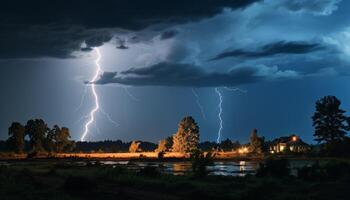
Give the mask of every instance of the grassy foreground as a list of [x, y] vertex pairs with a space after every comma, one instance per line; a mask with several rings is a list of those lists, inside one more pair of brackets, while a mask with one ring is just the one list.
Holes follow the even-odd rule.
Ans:
[[247, 200], [267, 199], [271, 200], [278, 199], [349, 199], [350, 191], [350, 182], [348, 179], [327, 181], [306, 181], [293, 177], [276, 178], [270, 177], [257, 178], [253, 176], [239, 177], [208, 176], [204, 178], [194, 178], [190, 175], [186, 176], [179, 176], [160, 174], [153, 168], [148, 168], [138, 171], [129, 171], [124, 168], [101, 165], [92, 165], [81, 167], [68, 164], [63, 162], [51, 161], [43, 162], [29, 162], [25, 164], [16, 164], [0, 167], [0, 199], [4, 200], [11, 199], [63, 199], [67, 200], [72, 199], [136, 199], [144, 200], [149, 199], [216, 199], [243, 199]]

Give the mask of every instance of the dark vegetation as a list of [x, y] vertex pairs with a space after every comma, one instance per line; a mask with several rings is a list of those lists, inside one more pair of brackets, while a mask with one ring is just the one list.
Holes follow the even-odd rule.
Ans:
[[[1, 199], [104, 199], [210, 199], [243, 199], [247, 200], [266, 199], [272, 200], [277, 199], [316, 199], [325, 200], [329, 199], [346, 200], [350, 194], [349, 186], [350, 182], [350, 167], [348, 163], [325, 163], [299, 169], [297, 176], [286, 174], [288, 166], [284, 160], [272, 160], [265, 163], [264, 172], [257, 176], [249, 175], [245, 177], [199, 176], [194, 173], [182, 176], [177, 176], [159, 173], [157, 168], [147, 166], [139, 170], [129, 170], [121, 166], [116, 166], [93, 164], [83, 167], [68, 163], [60, 164], [55, 161], [39, 162], [29, 162], [25, 165], [13, 163], [13, 166], [0, 166], [0, 193]], [[282, 172], [275, 173], [276, 168]]]
[[193, 176], [197, 178], [201, 178], [207, 176], [209, 173], [208, 169], [207, 171], [207, 166], [215, 164], [213, 162], [213, 161], [215, 154], [210, 153], [212, 152], [205, 153], [198, 150], [196, 150], [191, 153], [191, 157], [190, 157], [192, 164], [192, 170]]

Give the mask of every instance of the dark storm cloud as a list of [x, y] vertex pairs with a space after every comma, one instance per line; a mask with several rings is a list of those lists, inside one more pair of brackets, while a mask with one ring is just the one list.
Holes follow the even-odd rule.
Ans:
[[123, 29], [135, 31], [139, 31], [152, 25], [161, 24], [173, 24], [184, 23], [201, 19], [211, 17], [221, 12], [223, 8], [240, 9], [260, 0], [173, 0], [169, 1], [159, 0], [105, 0], [95, 1], [77, 0], [73, 1], [69, 0], [55, 0], [51, 1], [43, 0], [30, 1], [24, 0], [5, 0], [1, 2], [0, 11], [0, 58], [33, 57], [41, 57], [45, 56], [63, 58], [71, 57], [71, 52], [80, 50], [80, 44], [86, 40], [88, 47], [99, 46], [108, 41], [112, 38], [108, 30], [118, 30]]
[[101, 34], [90, 36], [90, 37], [85, 39], [85, 42], [88, 47], [97, 47], [103, 45], [103, 43], [110, 41], [112, 39], [112, 35], [108, 33], [104, 32], [99, 33]]
[[291, 11], [296, 12], [308, 12], [312, 13], [316, 15], [328, 15], [332, 14], [332, 12], [338, 9], [338, 8], [337, 4], [341, 2], [341, 0], [284, 0], [280, 2], [281, 6]]
[[79, 49], [84, 52], [88, 52], [93, 50], [93, 48], [89, 47], [86, 47]]
[[117, 37], [116, 36], [117, 47], [115, 48], [119, 49], [124, 50], [128, 49], [128, 46], [125, 45], [126, 41], [127, 40]]
[[219, 60], [228, 57], [236, 57], [257, 58], [271, 56], [281, 54], [304, 54], [321, 50], [325, 48], [325, 47], [318, 43], [312, 43], [301, 41], [280, 41], [278, 42], [277, 42], [265, 45], [261, 48], [259, 50], [251, 51], [242, 49], [238, 49], [221, 53], [211, 60]]
[[[93, 47], [98, 46], [111, 39], [111, 36], [109, 32], [105, 30], [89, 30], [79, 27], [69, 27], [65, 26], [63, 27], [51, 25], [52, 26], [26, 26], [22, 25], [20, 26], [16, 26], [16, 30], [7, 26], [0, 27], [0, 58], [26, 58], [45, 57], [68, 58], [72, 57], [71, 53], [75, 51], [89, 51]], [[81, 44], [85, 41], [87, 46], [82, 48]]]
[[238, 67], [231, 69], [228, 73], [210, 72], [210, 73], [197, 66], [189, 64], [167, 63], [160, 63], [158, 64], [143, 68], [134, 68], [121, 72], [119, 75], [115, 72], [110, 72], [104, 73], [96, 83], [97, 84], [108, 84], [115, 83], [124, 85], [143, 86], [167, 86], [190, 87], [207, 87], [230, 86], [236, 86], [242, 84], [270, 80], [295, 78], [299, 75], [293, 71], [281, 71], [276, 67], [257, 66], [251, 67]]
[[164, 32], [163, 32], [160, 37], [161, 40], [170, 39], [176, 36], [179, 32], [176, 30], [168, 30]]

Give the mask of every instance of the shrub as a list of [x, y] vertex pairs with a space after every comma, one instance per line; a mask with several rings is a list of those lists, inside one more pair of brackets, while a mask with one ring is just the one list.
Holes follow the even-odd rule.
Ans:
[[321, 180], [336, 180], [350, 178], [350, 164], [349, 164], [345, 162], [329, 162], [322, 166], [317, 163], [316, 163], [311, 166], [305, 166], [299, 169], [298, 170], [298, 178], [309, 181]]
[[272, 176], [277, 177], [281, 177], [290, 175], [290, 169], [288, 160], [284, 159], [267, 159], [265, 163], [261, 163], [259, 164], [260, 166], [256, 174], [257, 177]]
[[192, 152], [190, 156], [191, 159], [193, 176], [198, 178], [203, 177], [209, 174], [209, 171], [205, 168], [209, 165], [212, 165], [213, 163], [213, 159], [215, 155], [210, 152], [209, 152], [205, 154], [205, 153], [198, 150], [196, 150]]
[[160, 160], [162, 160], [164, 157], [165, 152], [163, 151], [159, 151], [161, 152], [158, 152], [157, 158]]
[[156, 167], [151, 166], [147, 166], [141, 169], [140, 170], [137, 174], [141, 176], [153, 177], [157, 177], [160, 176], [160, 172], [159, 171]]
[[117, 165], [116, 165], [112, 167], [108, 166], [99, 170], [98, 171], [98, 176], [104, 180], [113, 180], [118, 179], [121, 175], [125, 175], [130, 173], [129, 172], [126, 167]]

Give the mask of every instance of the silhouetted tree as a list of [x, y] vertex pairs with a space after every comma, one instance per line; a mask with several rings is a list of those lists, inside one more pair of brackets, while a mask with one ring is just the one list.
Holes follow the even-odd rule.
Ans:
[[56, 147], [55, 140], [57, 132], [61, 131], [60, 130], [60, 128], [56, 125], [51, 129], [49, 130], [46, 136], [44, 146], [47, 151], [52, 152], [56, 151]]
[[231, 140], [227, 138], [226, 140], [222, 141], [221, 141], [220, 145], [219, 145], [222, 150], [225, 151], [232, 151], [233, 147], [233, 144]]
[[199, 148], [203, 151], [211, 151], [217, 149], [217, 145], [219, 145], [215, 142], [214, 142], [207, 141], [203, 142], [199, 144]]
[[257, 153], [261, 154], [263, 151], [264, 142], [264, 138], [262, 137], [258, 137], [257, 130], [258, 129], [253, 129], [253, 130], [250, 137], [250, 148], [251, 152], [256, 153]]
[[9, 136], [8, 142], [9, 142], [11, 147], [15, 150], [16, 153], [23, 153], [25, 143], [24, 139], [25, 135], [25, 129], [23, 125], [18, 122], [13, 122], [9, 128], [8, 131]]
[[26, 125], [25, 127], [25, 131], [28, 136], [29, 136], [30, 140], [31, 147], [33, 152], [40, 152], [44, 151], [43, 144], [45, 142], [47, 131], [48, 133], [49, 129], [46, 123], [41, 119], [35, 119], [33, 120], [29, 120]]
[[318, 143], [324, 142], [329, 143], [341, 140], [343, 140], [346, 134], [349, 129], [349, 118], [344, 115], [345, 111], [340, 108], [341, 102], [334, 96], [325, 96], [316, 102], [316, 110], [312, 118], [313, 120], [313, 126], [315, 127], [315, 131], [314, 135], [315, 139]]
[[188, 116], [182, 119], [179, 124], [177, 133], [173, 136], [173, 145], [172, 150], [175, 152], [190, 152], [198, 149], [199, 141], [199, 128], [195, 121], [192, 117]]
[[47, 135], [48, 144], [49, 142], [51, 147], [50, 149], [52, 149], [57, 152], [63, 152], [69, 150], [71, 150], [74, 145], [73, 146], [73, 141], [71, 141], [69, 140], [71, 136], [70, 135], [69, 129], [65, 127], [60, 128], [58, 125], [54, 125], [53, 129], [51, 129]]
[[133, 153], [142, 151], [140, 147], [141, 142], [134, 141], [130, 144], [129, 151], [131, 153]]
[[69, 129], [66, 127], [62, 127], [61, 131], [59, 131], [56, 135], [55, 140], [56, 144], [57, 152], [62, 152], [69, 149], [72, 145], [72, 141], [68, 140], [71, 138]]

